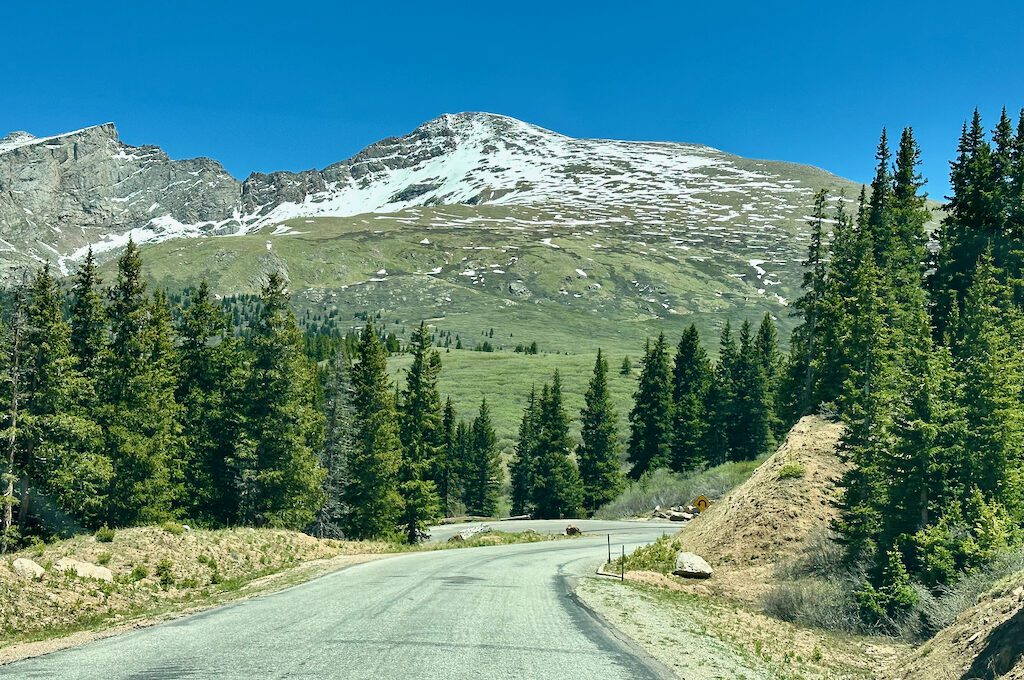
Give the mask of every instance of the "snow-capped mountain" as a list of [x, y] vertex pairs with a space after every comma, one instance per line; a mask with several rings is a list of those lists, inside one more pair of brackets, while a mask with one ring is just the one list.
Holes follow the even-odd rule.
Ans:
[[131, 236], [140, 243], [176, 238], [247, 233], [288, 219], [398, 212], [412, 207], [451, 204], [549, 206], [557, 218], [560, 210], [578, 220], [632, 220], [640, 228], [663, 228], [669, 220], [675, 229], [713, 233], [727, 226], [760, 229], [801, 221], [814, 186], [844, 181], [807, 166], [746, 160], [708, 147], [689, 144], [574, 139], [506, 116], [481, 113], [442, 115], [404, 136], [379, 141], [351, 158], [318, 171], [258, 173], [239, 183], [212, 159], [172, 160], [158, 147], [125, 145], [111, 123], [41, 139], [19, 131], [0, 139], [0, 271], [24, 262], [52, 260], [66, 267], [90, 246], [100, 252], [116, 250]]

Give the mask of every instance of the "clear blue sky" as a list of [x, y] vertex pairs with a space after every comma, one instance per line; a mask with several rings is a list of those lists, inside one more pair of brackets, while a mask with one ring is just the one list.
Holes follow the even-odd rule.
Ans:
[[574, 136], [699, 142], [744, 155], [814, 164], [861, 182], [870, 179], [873, 149], [880, 128], [913, 125], [921, 140], [932, 196], [942, 196], [961, 121], [978, 105], [990, 125], [1003, 104], [1015, 112], [1024, 106], [1023, 4], [1015, 1], [931, 2], [598, 2], [217, 2], [209, 0], [133, 2], [20, 2], [4, 6], [0, 80], [0, 135], [21, 128], [42, 136], [113, 120], [127, 143], [160, 145], [176, 158], [204, 155], [219, 159], [237, 177], [256, 171], [320, 167], [348, 156], [381, 137], [401, 134], [444, 112], [482, 110], [507, 114]]

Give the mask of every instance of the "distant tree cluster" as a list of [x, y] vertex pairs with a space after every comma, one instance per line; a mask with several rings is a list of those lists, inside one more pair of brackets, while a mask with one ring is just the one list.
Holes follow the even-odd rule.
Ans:
[[696, 470], [730, 461], [752, 460], [774, 448], [781, 425], [775, 410], [780, 372], [783, 364], [774, 323], [769, 315], [765, 315], [755, 335], [749, 321], [743, 321], [737, 342], [729, 322], [725, 324], [720, 337], [718, 361], [713, 364], [702, 346], [697, 329], [692, 324], [682, 335], [671, 362], [666, 338], [662, 335], [645, 347], [633, 407], [629, 415], [630, 429], [627, 457], [631, 465], [630, 476], [636, 479], [655, 469], [666, 468], [681, 472]]

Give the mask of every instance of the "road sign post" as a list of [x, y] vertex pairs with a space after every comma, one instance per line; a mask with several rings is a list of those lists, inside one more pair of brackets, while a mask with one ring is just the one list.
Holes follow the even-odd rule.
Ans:
[[624, 544], [621, 548], [620, 571], [620, 581], [624, 581]]
[[611, 561], [611, 555], [610, 536], [610, 532], [607, 536], [608, 554], [608, 559], [607, 561], [610, 565]]

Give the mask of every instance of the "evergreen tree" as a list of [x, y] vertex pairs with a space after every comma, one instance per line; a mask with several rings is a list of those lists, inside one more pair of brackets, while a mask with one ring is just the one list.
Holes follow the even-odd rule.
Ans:
[[515, 455], [510, 465], [511, 489], [511, 511], [514, 516], [531, 513], [537, 438], [540, 425], [540, 404], [536, 397], [535, 389], [531, 388], [526, 409], [523, 414], [519, 429]]
[[353, 388], [347, 359], [343, 352], [337, 351], [330, 361], [325, 379], [324, 394], [325, 423], [324, 432], [324, 443], [319, 456], [319, 463], [324, 472], [322, 491], [324, 500], [308, 529], [310, 534], [319, 538], [344, 538], [344, 523], [348, 512], [344, 500], [344, 491], [348, 481], [348, 465], [357, 448], [356, 430], [356, 419]]
[[581, 443], [577, 449], [576, 456], [583, 488], [583, 509], [591, 515], [602, 505], [614, 499], [622, 488], [623, 483], [618, 450], [617, 427], [617, 416], [608, 391], [607, 377], [608, 365], [599, 348], [592, 377], [585, 395], [585, 405], [581, 413]]
[[174, 505], [182, 493], [175, 478], [181, 453], [180, 409], [174, 397], [176, 369], [171, 350], [170, 314], [162, 300], [150, 301], [145, 294], [146, 285], [141, 273], [142, 260], [137, 248], [131, 240], [119, 260], [116, 284], [108, 291], [110, 328], [109, 350], [103, 354], [99, 371], [100, 405], [97, 412], [104, 431], [105, 445], [113, 467], [105, 520], [113, 527], [161, 521], [174, 513]]
[[964, 413], [963, 450], [968, 456], [950, 472], [962, 493], [976, 486], [986, 500], [994, 500], [1014, 510], [1020, 509], [1019, 484], [1024, 437], [1020, 399], [1022, 386], [1021, 357], [1008, 329], [1017, 323], [1007, 311], [1008, 292], [999, 282], [991, 251], [982, 254], [966, 297], [960, 321], [961, 338], [954, 348], [954, 367], [962, 377], [962, 390], [959, 401]]
[[401, 447], [392, 386], [387, 370], [387, 352], [372, 323], [368, 321], [361, 334], [352, 375], [357, 444], [348, 464], [349, 479], [342, 496], [349, 513], [345, 520], [345, 533], [349, 538], [360, 539], [389, 536], [394, 532], [402, 509], [402, 499], [398, 491], [398, 478], [401, 461]]
[[[803, 294], [794, 304], [794, 314], [801, 317], [802, 321], [792, 332], [790, 357], [786, 367], [785, 384], [783, 388], [784, 398], [780, 408], [783, 422], [789, 425], [811, 411], [815, 405], [816, 370], [819, 366], [822, 349], [818, 344], [826, 292], [826, 256], [823, 245], [823, 235], [828, 191], [822, 188], [815, 196], [814, 211], [808, 224], [811, 230], [807, 256], [803, 263], [804, 271], [802, 283]], [[837, 230], [843, 227], [837, 220]], [[842, 196], [838, 204], [842, 210]]]
[[317, 454], [323, 442], [323, 413], [314, 405], [315, 377], [304, 351], [302, 336], [290, 307], [283, 277], [276, 272], [271, 274], [261, 292], [260, 309], [248, 344], [252, 357], [252, 366], [246, 390], [247, 413], [245, 447], [240, 453], [244, 495], [241, 500], [242, 516], [246, 522], [269, 526], [300, 528], [308, 526], [323, 503], [322, 489], [324, 472], [319, 465]]
[[552, 519], [575, 517], [579, 514], [583, 500], [583, 489], [578, 470], [569, 455], [571, 445], [568, 418], [563, 407], [560, 375], [556, 368], [550, 388], [547, 384], [542, 390], [539, 407], [540, 412], [534, 473], [533, 502], [537, 518]]
[[83, 263], [76, 275], [72, 291], [71, 318], [71, 349], [78, 362], [78, 369], [93, 381], [97, 376], [97, 371], [106, 340], [106, 314], [99, 288], [101, 284], [91, 246]]
[[240, 431], [243, 394], [247, 367], [246, 354], [241, 342], [232, 335], [227, 316], [211, 299], [207, 282], [203, 280], [188, 300], [188, 304], [181, 312], [177, 324], [179, 380], [175, 398], [182, 407], [182, 421], [186, 452], [184, 478], [185, 494], [184, 507], [188, 516], [215, 525], [229, 524], [239, 516], [236, 498], [237, 484], [231, 464]]
[[634, 406], [629, 415], [630, 433], [627, 458], [632, 465], [629, 475], [634, 479], [638, 479], [650, 470], [668, 466], [670, 462], [673, 415], [672, 408], [672, 385], [665, 336], [661, 334], [655, 343], [646, 347], [637, 389], [634, 395]]
[[743, 321], [740, 334], [740, 347], [734, 374], [735, 387], [734, 400], [731, 405], [733, 428], [730, 432], [730, 456], [732, 460], [752, 460], [769, 451], [775, 445], [772, 432], [773, 414], [768, 385], [749, 321]]
[[464, 500], [468, 514], [480, 516], [493, 516], [497, 514], [501, 483], [501, 469], [496, 437], [490, 417], [490, 410], [484, 398], [469, 431], [469, 444], [464, 489]]
[[440, 455], [435, 466], [434, 477], [437, 481], [437, 488], [441, 509], [446, 516], [452, 516], [455, 511], [455, 507], [461, 497], [461, 487], [460, 472], [462, 465], [459, 455], [457, 435], [457, 422], [456, 415], [451, 398], [447, 398], [442, 415], [441, 442]]
[[721, 334], [719, 346], [719, 358], [715, 366], [713, 378], [705, 400], [705, 410], [708, 424], [705, 430], [704, 455], [708, 466], [719, 465], [732, 458], [731, 449], [736, 431], [734, 406], [736, 400], [738, 351], [733, 337], [730, 323], [726, 321]]
[[708, 422], [706, 403], [713, 376], [713, 369], [706, 352], [701, 345], [697, 328], [692, 324], [683, 334], [676, 351], [673, 368], [673, 420], [671, 468], [679, 472], [700, 469], [708, 463], [708, 457], [704, 447], [706, 442]]
[[443, 415], [437, 382], [441, 364], [439, 353], [431, 348], [431, 336], [422, 322], [412, 336], [410, 343], [413, 359], [407, 374], [407, 385], [402, 397], [402, 405], [399, 417], [404, 456], [400, 474], [400, 493], [403, 498], [403, 513], [400, 521], [409, 543], [416, 543], [424, 535], [429, 524], [440, 512], [440, 501], [435, 480], [442, 446]]
[[20, 448], [21, 411], [26, 379], [24, 366], [25, 340], [27, 330], [26, 307], [26, 286], [22, 283], [15, 288], [13, 306], [10, 319], [5, 324], [0, 318], [0, 367], [2, 378], [0, 385], [0, 396], [3, 406], [3, 427], [0, 431], [0, 439], [3, 443], [4, 455], [4, 466], [0, 481], [4, 493], [0, 498], [3, 513], [0, 519], [0, 554], [6, 554], [10, 548], [18, 543], [20, 536], [19, 528], [15, 521], [15, 509], [18, 503], [16, 488], [24, 461]]
[[778, 414], [780, 398], [779, 396], [784, 368], [784, 360], [779, 348], [778, 333], [771, 315], [766, 312], [759, 326], [754, 343], [754, 351], [765, 378], [767, 399], [769, 406], [769, 415], [772, 433], [777, 437], [783, 434], [787, 428]]

